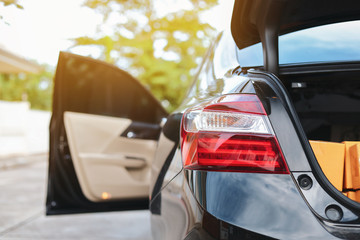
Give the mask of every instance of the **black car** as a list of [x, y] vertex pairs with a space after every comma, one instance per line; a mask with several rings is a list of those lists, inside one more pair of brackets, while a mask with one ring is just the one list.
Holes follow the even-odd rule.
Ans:
[[[154, 239], [343, 239], [360, 239], [360, 204], [357, 199], [359, 168], [348, 165], [343, 156], [347, 150], [341, 142], [352, 141], [356, 153], [360, 137], [360, 1], [309, 0], [236, 0], [233, 10], [231, 28], [217, 37], [205, 57], [182, 105], [173, 113], [167, 113], [153, 96], [135, 79], [124, 71], [106, 63], [68, 53], [61, 52], [56, 72], [53, 111], [50, 128], [50, 147], [48, 192], [46, 204], [48, 215], [122, 210], [149, 209], [151, 213], [151, 225]], [[321, 153], [326, 155], [324, 163], [309, 140], [319, 140], [331, 147]], [[341, 155], [340, 164], [330, 161], [337, 154]], [[349, 173], [351, 166], [353, 186], [346, 179]]]

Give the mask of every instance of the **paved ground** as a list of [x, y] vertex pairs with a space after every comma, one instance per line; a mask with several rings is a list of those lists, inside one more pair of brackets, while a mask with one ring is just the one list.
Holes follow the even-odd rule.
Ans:
[[[0, 239], [66, 239], [70, 240], [75, 239], [92, 239], [150, 240], [150, 214], [146, 211], [133, 211], [91, 214], [83, 214], [46, 217], [44, 213], [44, 207], [47, 171], [46, 155], [38, 155], [30, 158], [21, 158], [8, 160], [0, 159]], [[16, 165], [6, 164], [6, 162], [13, 164], [14, 160], [18, 162]]]

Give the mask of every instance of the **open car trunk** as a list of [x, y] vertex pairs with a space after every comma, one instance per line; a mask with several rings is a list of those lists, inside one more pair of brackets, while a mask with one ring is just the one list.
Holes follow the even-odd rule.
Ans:
[[360, 63], [338, 63], [336, 64], [324, 64], [301, 66], [290, 66], [281, 68], [280, 73], [280, 79], [285, 83], [293, 102], [303, 127], [312, 147], [313, 151], [322, 170], [332, 185], [351, 199], [360, 203], [360, 176], [359, 172], [360, 146]]

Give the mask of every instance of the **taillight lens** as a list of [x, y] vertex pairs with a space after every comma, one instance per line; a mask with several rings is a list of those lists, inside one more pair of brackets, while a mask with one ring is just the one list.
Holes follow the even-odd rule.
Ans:
[[233, 94], [224, 96], [195, 108], [190, 109], [184, 113], [181, 131], [181, 149], [184, 168], [196, 170], [231, 171], [288, 174], [289, 172], [265, 111], [260, 101], [256, 95], [242, 94]]

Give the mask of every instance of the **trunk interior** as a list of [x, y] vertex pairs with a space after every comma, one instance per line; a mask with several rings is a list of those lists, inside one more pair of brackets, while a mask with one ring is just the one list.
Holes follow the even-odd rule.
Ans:
[[360, 64], [341, 64], [288, 67], [281, 69], [280, 74], [280, 79], [285, 83], [306, 134], [309, 140], [315, 155], [321, 168], [328, 179], [337, 189], [354, 201], [360, 202], [360, 176], [359, 172], [360, 146]]

